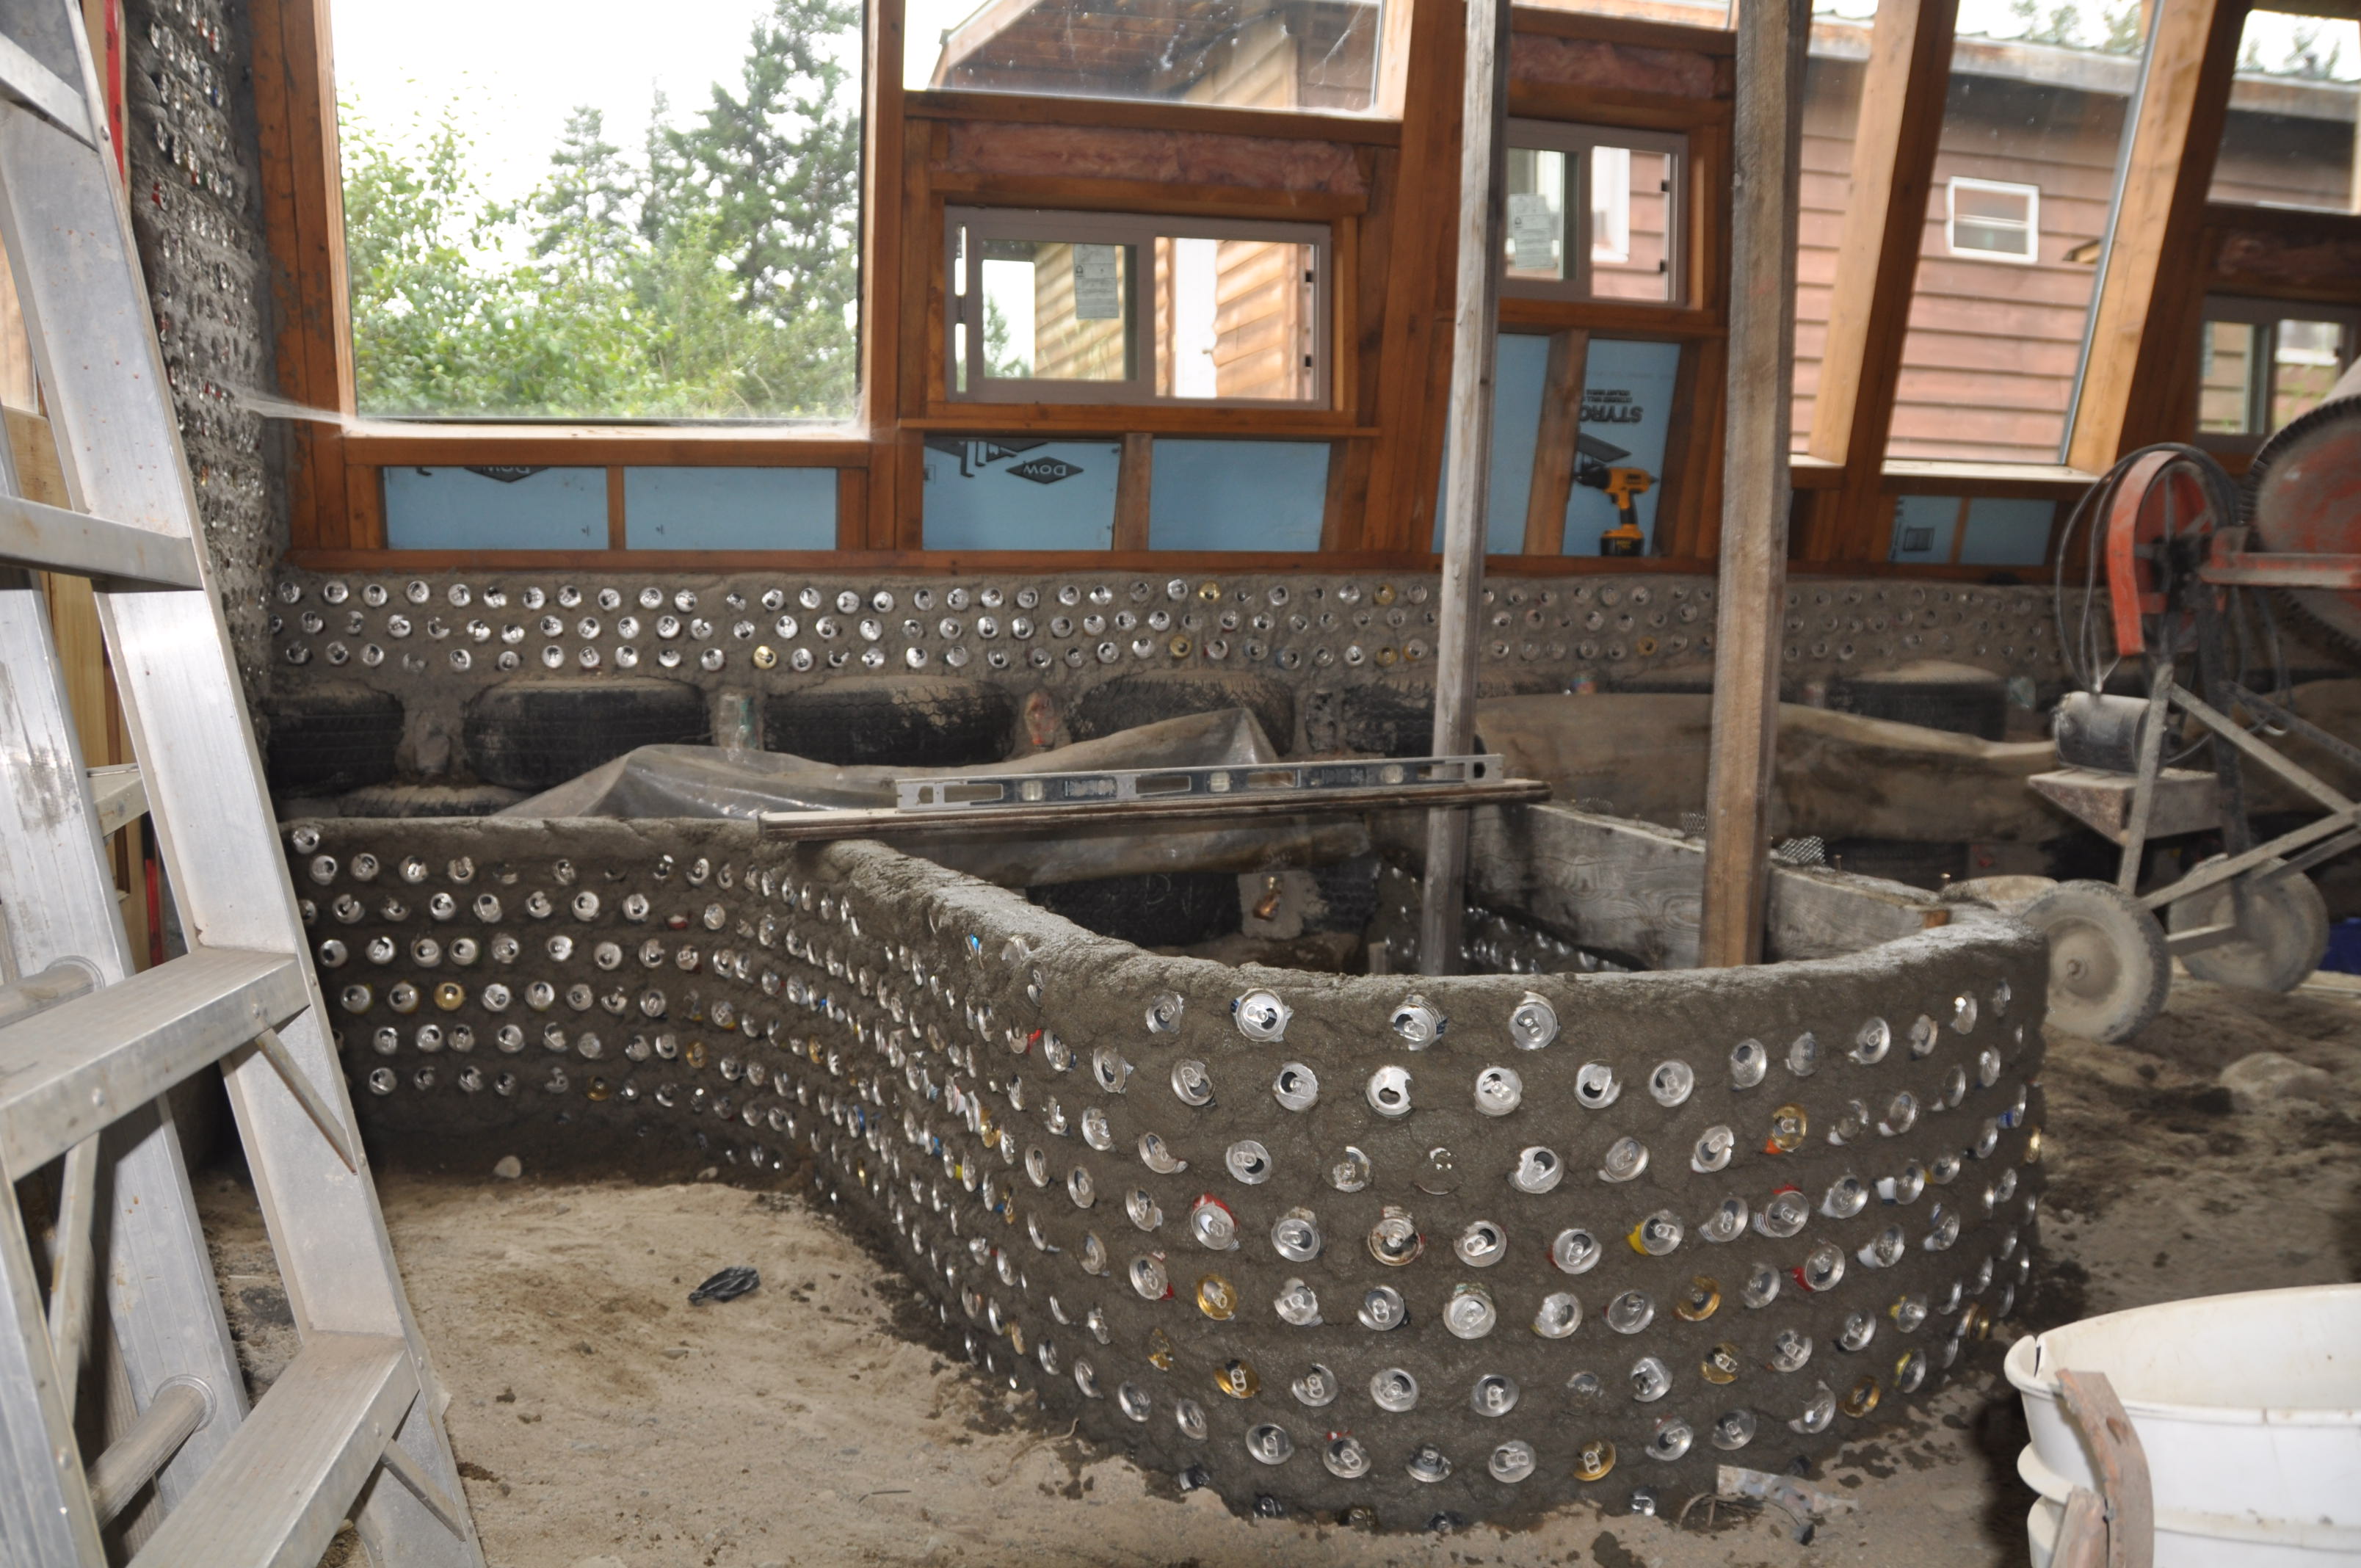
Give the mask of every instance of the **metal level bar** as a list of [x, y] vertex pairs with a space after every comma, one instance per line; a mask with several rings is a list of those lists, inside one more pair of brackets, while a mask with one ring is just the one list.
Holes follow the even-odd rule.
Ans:
[[0, 90], [86, 147], [93, 147], [88, 105], [82, 93], [38, 60], [14, 40], [0, 33]]
[[418, 1387], [404, 1341], [390, 1336], [324, 1334], [312, 1338], [258, 1404], [205, 1475], [133, 1559], [133, 1568], [246, 1568], [316, 1563], [379, 1463], [404, 1414], [417, 1401]]
[[1422, 808], [1441, 803], [1460, 806], [1526, 804], [1547, 800], [1551, 787], [1541, 781], [1502, 780], [1488, 783], [1422, 786], [1411, 793], [1400, 787], [1328, 790], [1314, 795], [1279, 794], [1243, 796], [1193, 795], [1102, 802], [1074, 801], [1037, 806], [1005, 806], [981, 811], [906, 812], [890, 808], [762, 813], [757, 818], [766, 838], [793, 841], [1013, 832], [1031, 828], [1077, 828], [1094, 823], [1149, 823], [1204, 817], [1249, 818]]
[[1343, 791], [1397, 790], [1405, 795], [1503, 778], [1508, 771], [1500, 755], [1487, 754], [1394, 760], [1213, 765], [1137, 770], [1109, 770], [896, 781], [897, 810], [904, 812], [969, 812], [1187, 798], [1218, 806], [1227, 801], [1279, 795], [1303, 802]]
[[148, 803], [141, 770], [137, 762], [89, 769], [89, 782], [98, 828], [103, 837], [108, 837], [148, 813]]
[[287, 955], [201, 948], [179, 959], [0, 1030], [0, 1169], [16, 1178], [37, 1168], [258, 1035], [310, 1007], [301, 960]]
[[2198, 579], [2213, 585], [2347, 591], [2361, 589], [2361, 555], [2328, 554], [2237, 552], [2217, 554], [2196, 569]]
[[106, 585], [112, 592], [141, 588], [185, 590], [203, 587], [192, 541], [13, 496], [0, 497], [0, 564], [83, 576]]
[[[1511, 27], [1510, 0], [1466, 0], [1460, 133], [1461, 150], [1455, 228], [1456, 257], [1447, 424], [1449, 464], [1445, 477], [1431, 750], [1440, 756], [1466, 752], [1473, 744], [1488, 502], [1507, 161], [1506, 120]], [[1435, 809], [1427, 817], [1417, 967], [1428, 973], [1455, 973], [1459, 967], [1468, 825], [1465, 810]]]
[[93, 1507], [102, 1526], [116, 1518], [210, 1416], [214, 1401], [207, 1389], [194, 1379], [182, 1378], [165, 1383], [137, 1421], [88, 1466], [87, 1475]]

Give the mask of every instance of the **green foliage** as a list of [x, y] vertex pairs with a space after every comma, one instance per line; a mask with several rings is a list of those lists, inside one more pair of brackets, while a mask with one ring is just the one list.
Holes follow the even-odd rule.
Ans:
[[690, 126], [675, 128], [659, 96], [636, 163], [606, 139], [601, 112], [584, 106], [571, 115], [543, 184], [513, 205], [489, 202], [472, 173], [474, 144], [450, 108], [398, 141], [380, 133], [353, 103], [342, 104], [347, 248], [358, 403], [364, 412], [591, 417], [847, 417], [856, 390], [860, 124], [858, 80], [835, 52], [859, 14], [840, 0], [775, 0], [773, 13], [754, 26], [738, 92], [717, 84]]
[[2019, 25], [2015, 40], [2125, 54], [2137, 54], [2145, 44], [2138, 0], [2125, 0], [2117, 5], [2100, 5], [2095, 29], [2088, 21], [2080, 4], [2073, 0], [2045, 6], [2037, 0], [2011, 0], [2010, 11]]

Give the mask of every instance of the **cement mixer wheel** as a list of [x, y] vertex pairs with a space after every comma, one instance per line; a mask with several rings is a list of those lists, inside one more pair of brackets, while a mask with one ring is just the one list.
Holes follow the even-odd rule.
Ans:
[[2137, 1033], [2161, 1011], [2170, 983], [2171, 963], [2161, 927], [2148, 911], [2113, 885], [2091, 880], [2061, 883], [2026, 904], [2016, 916], [2044, 934], [2051, 945], [2047, 1022], [2069, 1034], [2106, 1042], [2120, 1042]]
[[[2240, 934], [2230, 941], [2185, 953], [2181, 961], [2197, 978], [2235, 988], [2277, 992], [2290, 992], [2316, 970], [2328, 945], [2329, 923], [2324, 899], [2310, 878], [2301, 873], [2265, 874], [2284, 862], [2273, 861], [2242, 879], [2247, 892]], [[2171, 931], [2181, 933], [2232, 922], [2235, 907], [2231, 884], [2224, 883], [2171, 905], [2169, 919]]]

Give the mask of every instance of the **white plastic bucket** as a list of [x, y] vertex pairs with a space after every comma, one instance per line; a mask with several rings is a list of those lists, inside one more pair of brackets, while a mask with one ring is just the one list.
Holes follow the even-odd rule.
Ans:
[[2022, 1397], [2032, 1440], [2018, 1459], [2019, 1475], [2040, 1495], [2027, 1519], [2034, 1568], [2048, 1568], [2067, 1498], [2076, 1485], [2096, 1488], [2086, 1455], [2058, 1397], [2057, 1369], [2105, 1373], [2137, 1431], [2151, 1474], [2156, 1521], [2155, 1568], [2307, 1568], [2361, 1563], [2361, 1284], [2233, 1294], [2161, 1304], [2092, 1318], [2016, 1342], [2005, 1360], [2006, 1374]]

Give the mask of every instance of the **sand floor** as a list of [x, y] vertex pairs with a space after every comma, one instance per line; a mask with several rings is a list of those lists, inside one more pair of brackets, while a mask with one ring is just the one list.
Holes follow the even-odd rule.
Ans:
[[[1575, 1508], [1530, 1531], [1404, 1536], [1233, 1517], [1219, 1501], [1047, 1430], [1022, 1403], [906, 1332], [920, 1321], [911, 1288], [804, 1197], [705, 1184], [641, 1188], [620, 1180], [492, 1179], [489, 1148], [474, 1171], [379, 1170], [385, 1209], [416, 1311], [452, 1398], [446, 1418], [489, 1560], [498, 1568], [731, 1568], [830, 1563], [1288, 1564], [1867, 1564], [1966, 1568], [2023, 1563], [2026, 1491], [2012, 1468], [2024, 1434], [2014, 1395], [1993, 1371], [1913, 1408], [1906, 1424], [1850, 1448], [1817, 1480], [1859, 1505], [1798, 1545], [1782, 1516], [1721, 1514], [1716, 1527]], [[2051, 1187], [2036, 1326], [2145, 1302], [2230, 1290], [2361, 1278], [2361, 1001], [2332, 995], [2255, 997], [2183, 981], [2167, 1014], [2130, 1047], [2052, 1037], [2049, 1071]], [[214, 1170], [199, 1181], [249, 1373], [267, 1379], [292, 1350], [292, 1331], [249, 1194], [236, 1176]], [[2319, 1097], [2242, 1113], [2214, 1083], [2222, 1066], [2268, 1048], [2330, 1070], [2335, 1084]], [[717, 1267], [744, 1262], [762, 1271], [762, 1288], [729, 1304], [689, 1307], [686, 1291]], [[343, 1537], [328, 1561], [360, 1560]]]

